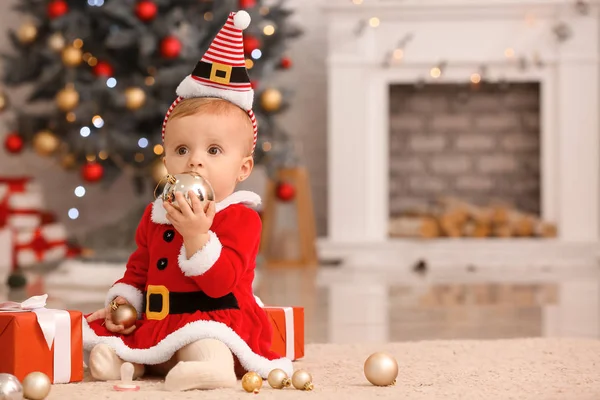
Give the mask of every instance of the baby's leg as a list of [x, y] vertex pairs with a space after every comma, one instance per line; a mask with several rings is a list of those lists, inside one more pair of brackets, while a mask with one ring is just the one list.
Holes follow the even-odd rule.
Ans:
[[234, 362], [233, 355], [227, 346], [221, 341], [214, 339], [204, 339], [192, 343], [179, 350], [176, 355], [179, 362], [167, 375], [165, 381], [166, 390], [177, 391], [195, 389], [212, 389], [228, 387], [234, 387], [237, 381], [234, 369]]
[[[98, 380], [105, 381], [121, 379], [120, 368], [125, 361], [118, 357], [114, 350], [109, 346], [105, 344], [99, 344], [94, 347], [90, 353], [89, 362], [89, 367], [92, 377]], [[134, 366], [134, 379], [141, 377], [144, 373], [144, 365], [132, 363]]]

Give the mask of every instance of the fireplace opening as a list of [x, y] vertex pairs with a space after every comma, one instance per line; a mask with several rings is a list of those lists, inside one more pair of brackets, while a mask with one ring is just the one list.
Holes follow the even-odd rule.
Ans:
[[390, 237], [547, 237], [556, 235], [556, 229], [540, 219], [541, 197], [540, 182], [540, 86], [537, 82], [519, 83], [488, 83], [475, 86], [460, 84], [432, 84], [418, 85], [394, 84], [389, 87], [389, 173]]

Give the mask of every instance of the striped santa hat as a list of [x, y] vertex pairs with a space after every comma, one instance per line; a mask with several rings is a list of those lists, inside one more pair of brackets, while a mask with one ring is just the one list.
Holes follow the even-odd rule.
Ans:
[[249, 26], [251, 19], [249, 14], [242, 10], [237, 12], [231, 12], [226, 22], [214, 39], [206, 52], [190, 75], [184, 78], [176, 90], [177, 97], [168, 110], [163, 121], [162, 132], [162, 139], [164, 143], [165, 129], [169, 116], [178, 103], [185, 99], [200, 97], [215, 97], [229, 101], [247, 112], [252, 122], [254, 134], [253, 151], [257, 140], [257, 123], [252, 108], [254, 94], [246, 68], [244, 52], [242, 31]]

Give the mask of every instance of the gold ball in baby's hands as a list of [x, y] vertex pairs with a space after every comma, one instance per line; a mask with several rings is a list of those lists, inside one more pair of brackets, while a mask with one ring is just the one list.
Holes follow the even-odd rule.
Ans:
[[269, 372], [268, 378], [268, 382], [271, 387], [277, 389], [282, 389], [291, 386], [291, 381], [288, 376], [286, 372], [281, 369], [275, 369]]
[[163, 200], [169, 203], [178, 210], [180, 210], [179, 205], [175, 197], [175, 192], [180, 192], [191, 207], [193, 206], [188, 194], [190, 190], [196, 194], [200, 202], [202, 208], [205, 210], [210, 202], [215, 200], [215, 194], [210, 182], [198, 174], [192, 173], [183, 173], [185, 174], [168, 175], [167, 182], [164, 187], [162, 196]]
[[125, 329], [126, 329], [134, 325], [137, 319], [137, 310], [130, 304], [119, 304], [114, 307], [111, 304], [111, 313], [112, 321], [117, 325], [123, 325]]
[[48, 376], [42, 372], [32, 372], [25, 377], [23, 381], [23, 397], [27, 399], [34, 400], [40, 400], [45, 399], [48, 395], [51, 389], [51, 382]]
[[256, 393], [261, 389], [263, 382], [262, 378], [257, 372], [250, 371], [245, 374], [242, 379], [242, 386], [245, 391], [249, 393], [253, 392]]
[[364, 373], [368, 381], [375, 386], [388, 386], [396, 384], [396, 379], [398, 375], [398, 362], [391, 356], [382, 352], [376, 352], [369, 356], [365, 362], [364, 367]]
[[311, 374], [304, 370], [298, 370], [293, 373], [292, 379], [292, 384], [296, 389], [300, 390], [304, 390], [311, 391], [314, 387]]

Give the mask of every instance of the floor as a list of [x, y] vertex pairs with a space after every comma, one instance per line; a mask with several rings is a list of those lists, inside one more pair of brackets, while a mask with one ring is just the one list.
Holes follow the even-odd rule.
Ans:
[[[402, 273], [390, 270], [322, 266], [315, 268], [271, 269], [259, 268], [254, 291], [266, 305], [287, 306], [301, 306], [305, 308], [306, 343], [333, 343], [411, 341], [438, 339], [486, 339], [528, 337], [575, 337], [600, 338], [600, 272], [596, 266], [569, 269], [517, 271], [510, 268], [480, 271], [469, 269], [460, 269], [436, 271], [418, 270]], [[123, 266], [114, 264], [97, 265], [69, 261], [47, 275], [44, 280], [36, 282], [34, 273], [30, 275], [31, 290], [43, 290], [50, 295], [49, 307], [77, 309], [87, 313], [101, 307], [107, 287], [122, 274]], [[23, 290], [10, 292], [0, 290], [0, 297], [18, 301], [26, 298], [29, 294]]]

